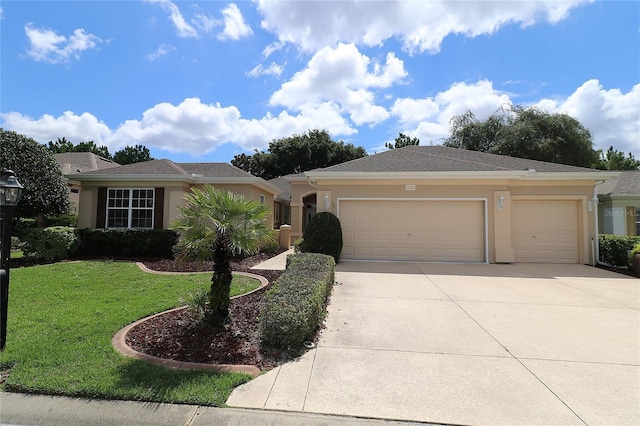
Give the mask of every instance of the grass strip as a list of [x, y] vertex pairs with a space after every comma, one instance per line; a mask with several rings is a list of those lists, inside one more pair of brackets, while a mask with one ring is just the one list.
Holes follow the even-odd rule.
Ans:
[[[117, 399], [198, 404], [222, 406], [234, 387], [249, 380], [250, 376], [244, 374], [170, 370], [125, 357], [116, 352], [111, 345], [112, 336], [124, 326], [146, 316], [179, 306], [180, 297], [199, 288], [210, 285], [211, 274], [161, 275], [144, 273], [133, 263], [115, 262], [84, 261], [71, 262], [12, 269], [11, 274], [7, 347], [0, 355], [0, 369], [12, 368], [3, 386], [6, 391]], [[234, 276], [232, 295], [240, 294], [259, 286], [259, 281], [251, 278]]]

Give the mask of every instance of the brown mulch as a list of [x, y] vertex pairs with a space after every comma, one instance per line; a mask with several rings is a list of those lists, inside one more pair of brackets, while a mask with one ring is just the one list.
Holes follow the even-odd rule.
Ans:
[[[126, 336], [126, 343], [133, 349], [139, 352], [165, 359], [187, 362], [214, 364], [254, 365], [263, 370], [268, 370], [299, 355], [300, 351], [286, 352], [265, 348], [261, 343], [258, 320], [265, 290], [281, 275], [282, 271], [252, 270], [249, 268], [275, 255], [262, 253], [255, 256], [231, 262], [233, 271], [248, 272], [264, 276], [269, 280], [269, 286], [252, 294], [236, 298], [231, 301], [229, 318], [223, 328], [215, 328], [196, 320], [185, 310], [179, 310], [162, 314], [140, 324], [129, 331]], [[143, 262], [149, 269], [168, 272], [190, 272], [211, 271], [213, 266], [211, 262], [177, 262], [170, 260]]]

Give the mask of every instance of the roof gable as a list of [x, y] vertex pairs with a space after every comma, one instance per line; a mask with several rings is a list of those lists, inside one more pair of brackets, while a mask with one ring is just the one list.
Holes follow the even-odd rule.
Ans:
[[120, 165], [112, 161], [99, 156], [90, 152], [70, 152], [66, 153], [62, 153], [54, 154], [53, 157], [60, 166], [63, 174], [68, 175], [90, 171], [97, 170], [102, 170], [112, 168], [120, 167]]

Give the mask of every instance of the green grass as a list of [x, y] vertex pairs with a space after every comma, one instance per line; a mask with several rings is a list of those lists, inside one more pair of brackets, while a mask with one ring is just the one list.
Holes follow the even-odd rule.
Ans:
[[16, 259], [23, 258], [24, 256], [23, 252], [21, 251], [12, 251], [10, 254], [10, 258], [12, 259]]
[[[134, 263], [85, 261], [81, 262], [51, 264], [11, 270], [8, 328], [6, 350], [0, 354], [0, 368], [11, 366], [11, 372], [4, 385], [6, 391], [163, 402], [187, 403], [222, 406], [234, 387], [249, 380], [249, 375], [195, 371], [183, 371], [171, 370], [122, 356], [112, 348], [111, 339], [118, 330], [140, 318], [178, 306], [180, 297], [196, 289], [209, 285], [211, 274], [159, 275], [142, 272]], [[234, 277], [232, 296], [259, 286], [258, 280], [243, 278]]]

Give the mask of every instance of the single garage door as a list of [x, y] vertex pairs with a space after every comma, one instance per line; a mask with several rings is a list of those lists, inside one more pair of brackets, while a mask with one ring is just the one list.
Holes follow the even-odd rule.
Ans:
[[578, 212], [578, 201], [515, 200], [513, 206], [512, 236], [516, 262], [565, 263], [579, 263]]
[[385, 200], [339, 200], [339, 215], [343, 232], [343, 248], [342, 257], [346, 259], [442, 261], [455, 261], [480, 262], [485, 260], [484, 227], [484, 201]]

